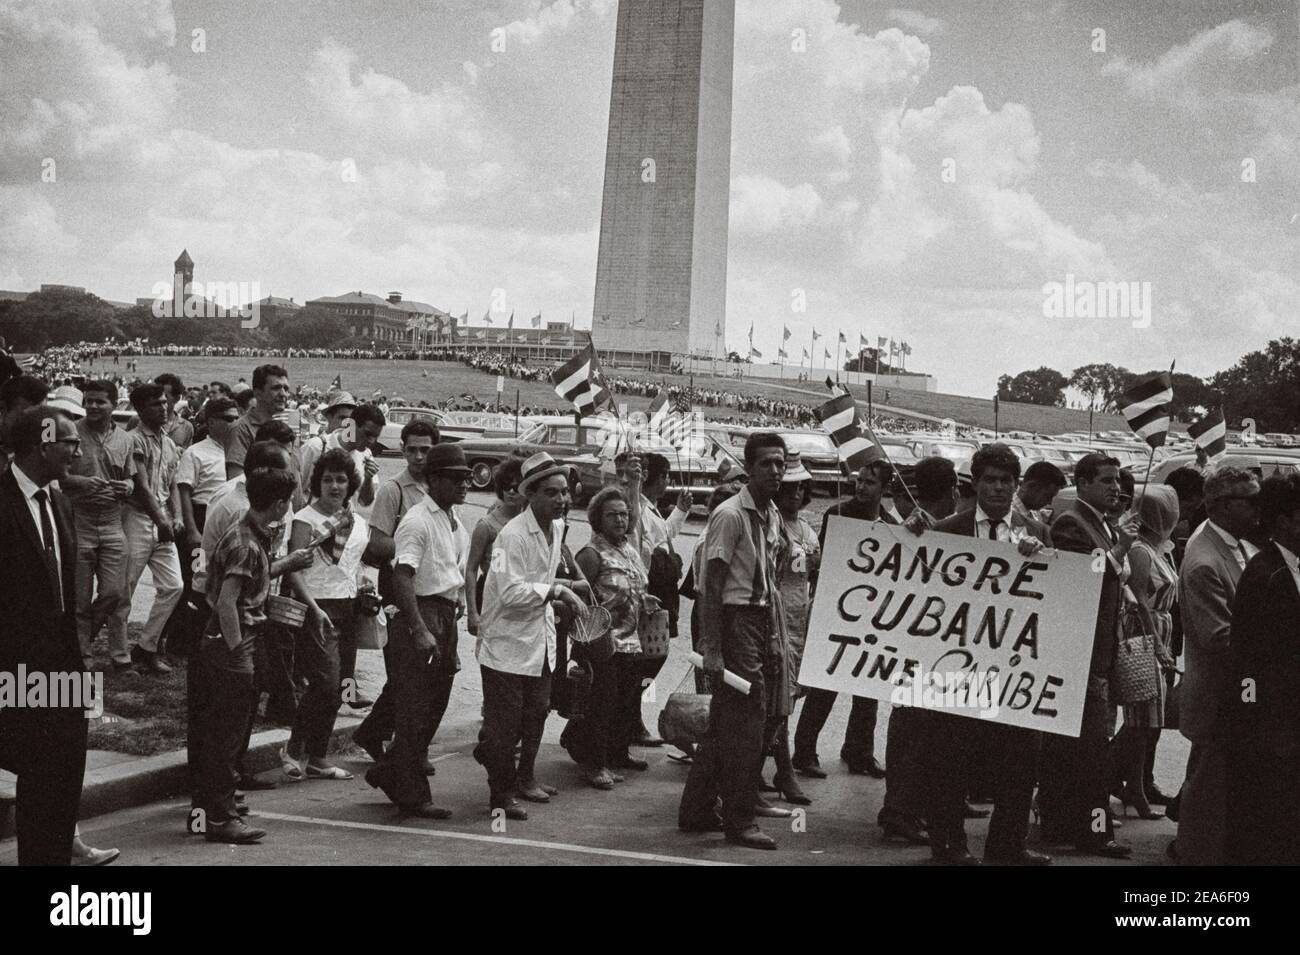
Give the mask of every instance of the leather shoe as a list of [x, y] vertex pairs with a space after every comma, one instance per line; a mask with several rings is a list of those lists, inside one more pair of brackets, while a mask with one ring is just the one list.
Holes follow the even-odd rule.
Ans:
[[550, 797], [548, 793], [535, 781], [531, 781], [526, 783], [521, 781], [517, 793], [518, 797], [530, 802], [537, 803], [549, 803]]
[[710, 817], [696, 820], [686, 819], [679, 819], [678, 827], [680, 831], [692, 833], [724, 832], [725, 829], [722, 818], [715, 813]]
[[741, 831], [726, 831], [725, 836], [725, 841], [731, 844], [754, 849], [775, 850], [778, 844], [772, 838], [761, 831], [756, 825]]
[[818, 757], [814, 756], [809, 759], [803, 759], [796, 757], [792, 760], [793, 767], [799, 774], [808, 778], [819, 779], [823, 779], [827, 778], [827, 773], [820, 768]]
[[754, 809], [754, 816], [765, 818], [789, 818], [793, 816], [793, 811], [774, 805], [761, 796], [756, 801]]
[[949, 848], [939, 849], [932, 849], [932, 857], [934, 862], [944, 865], [963, 866], [978, 866], [982, 864], [980, 860], [964, 848]]
[[659, 747], [665, 744], [663, 740], [652, 735], [646, 727], [642, 724], [636, 736], [631, 740], [630, 745], [641, 747]]
[[847, 763], [851, 774], [867, 775], [877, 779], [883, 779], [886, 775], [886, 769], [874, 756], [864, 760], [851, 759], [841, 752], [841, 759]]
[[1007, 855], [990, 855], [986, 853], [984, 860], [985, 864], [1001, 865], [1038, 866], [1048, 865], [1052, 863], [1052, 857], [1048, 854], [1028, 849], [1023, 849], [1019, 853]]
[[132, 651], [132, 660], [141, 671], [158, 675], [162, 675], [172, 672], [172, 667], [165, 661], [160, 653], [146, 650], [137, 645]]
[[1124, 859], [1129, 858], [1132, 853], [1132, 846], [1111, 840], [1104, 843], [1096, 843], [1079, 847], [1082, 852], [1109, 858]]
[[964, 818], [969, 819], [976, 819], [985, 818], [990, 815], [990, 810], [979, 808], [967, 801], [964, 806]]
[[265, 830], [250, 827], [238, 817], [222, 823], [209, 823], [204, 833], [205, 841], [240, 845], [256, 843], [266, 836]]
[[524, 807], [516, 800], [512, 798], [503, 802], [493, 804], [491, 807], [493, 813], [500, 809], [503, 812], [506, 819], [518, 821], [526, 821], [528, 818], [528, 814]]
[[452, 810], [435, 806], [431, 802], [419, 805], [413, 806], [402, 806], [398, 808], [399, 818], [405, 819], [410, 818], [419, 818], [435, 820], [444, 820], [452, 818]]

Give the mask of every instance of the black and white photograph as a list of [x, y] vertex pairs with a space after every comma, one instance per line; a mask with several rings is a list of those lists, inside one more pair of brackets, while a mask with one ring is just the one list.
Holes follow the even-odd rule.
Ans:
[[784, 867], [857, 868], [906, 890], [895, 918], [946, 886], [1015, 886], [1033, 921], [1112, 932], [1262, 928], [1260, 905], [1300, 862], [1300, 2], [1276, 0], [0, 0], [0, 881], [36, 892], [19, 922], [173, 938], [177, 865], [216, 890], [230, 868], [289, 907], [360, 898], [323, 867]]

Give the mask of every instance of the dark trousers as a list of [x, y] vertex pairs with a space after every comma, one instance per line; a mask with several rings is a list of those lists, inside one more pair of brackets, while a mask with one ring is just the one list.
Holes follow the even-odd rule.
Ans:
[[[794, 742], [794, 760], [796, 765], [816, 759], [818, 738], [834, 705], [837, 695], [834, 691], [810, 687], [806, 692], [801, 714], [796, 727]], [[865, 763], [874, 757], [874, 739], [878, 710], [878, 700], [854, 696], [852, 700], [852, 707], [841, 752], [842, 757], [856, 765]]]
[[[539, 749], [549, 705], [551, 677], [549, 667], [545, 661], [540, 676], [510, 674], [481, 665], [484, 711], [484, 720], [473, 756], [487, 769], [492, 805], [500, 805], [516, 793], [521, 775], [526, 781], [532, 776], [535, 759]], [[520, 755], [516, 764], [515, 747], [520, 746]]]
[[[198, 644], [209, 615], [209, 608], [204, 593], [195, 590], [193, 583], [195, 554], [182, 541], [177, 543], [183, 590], [182, 595], [163, 629], [163, 645], [170, 652], [178, 656], [188, 656]], [[194, 502], [192, 506], [197, 527], [201, 532], [205, 524], [206, 506]]]
[[918, 786], [920, 801], [932, 848], [936, 851], [965, 851], [968, 847], [964, 824], [964, 807], [977, 728], [972, 720], [917, 706], [914, 710], [914, 722], [920, 727], [927, 746], [922, 754]]
[[878, 818], [878, 824], [923, 819], [925, 814], [922, 804], [922, 788], [926, 769], [925, 756], [928, 746], [925, 717], [918, 718], [919, 709], [913, 707], [895, 705], [888, 716], [886, 748], [886, 792]]
[[326, 756], [339, 706], [339, 645], [344, 633], [355, 634], [356, 617], [355, 602], [350, 599], [317, 599], [318, 604], [333, 624], [323, 635], [310, 621], [297, 632], [295, 656], [297, 665], [307, 681], [307, 689], [299, 701], [288, 745], [289, 754], [297, 758], [304, 753], [310, 758], [322, 759]]
[[720, 638], [724, 667], [752, 684], [748, 696], [719, 682], [712, 695], [707, 739], [693, 761], [683, 793], [679, 814], [682, 819], [699, 819], [712, 810], [714, 791], [721, 798], [723, 823], [727, 831], [740, 832], [752, 826], [764, 753], [766, 714], [766, 688], [763, 668], [771, 633], [770, 612], [766, 607], [724, 606]]
[[985, 857], [992, 859], [1017, 857], [1025, 848], [1041, 743], [1041, 734], [1028, 729], [990, 722], [967, 720], [975, 723], [977, 742], [975, 753], [977, 763], [987, 768], [987, 778], [993, 800], [993, 807], [985, 849]]
[[297, 707], [297, 689], [294, 681], [296, 633], [276, 623], [267, 621], [256, 628], [256, 686], [258, 693], [267, 693], [266, 718], [270, 721], [293, 726]]
[[432, 794], [423, 768], [428, 746], [447, 708], [456, 670], [457, 652], [456, 608], [454, 603], [437, 597], [420, 597], [418, 606], [423, 622], [433, 636], [439, 651], [437, 657], [430, 662], [430, 650], [415, 647], [408, 622], [400, 612], [389, 624], [389, 644], [393, 668], [390, 674], [389, 689], [392, 694], [395, 731], [394, 741], [378, 765], [367, 773], [367, 780], [386, 794], [397, 806], [414, 807], [432, 802]]
[[194, 686], [198, 696], [193, 705], [196, 726], [190, 737], [190, 747], [197, 746], [199, 752], [188, 754], [197, 772], [197, 783], [193, 804], [204, 812], [208, 823], [217, 824], [237, 818], [234, 799], [241, 751], [246, 750], [251, 713], [255, 705], [254, 660], [253, 638], [250, 632], [234, 650], [229, 649], [223, 637], [205, 637], [190, 665], [199, 670]]
[[1110, 821], [1108, 783], [1110, 776], [1107, 758], [1108, 729], [1110, 724], [1107, 684], [1089, 677], [1089, 692], [1085, 699], [1080, 736], [1076, 738], [1046, 733], [1042, 745], [1039, 800], [1045, 836], [1049, 842], [1069, 843], [1085, 848], [1113, 839], [1113, 828]]
[[17, 775], [15, 818], [19, 865], [66, 866], [70, 864], [73, 835], [77, 820], [85, 766], [88, 722], [81, 709], [14, 709], [0, 710], [0, 767]]
[[369, 748], [382, 749], [383, 744], [390, 739], [395, 731], [395, 689], [393, 683], [393, 678], [398, 665], [392, 648], [393, 644], [390, 620], [390, 636], [382, 651], [385, 666], [386, 682], [369, 713], [354, 733], [354, 739], [360, 744], [365, 743]]
[[[606, 660], [588, 662], [592, 675], [591, 684], [582, 701], [582, 712], [572, 717], [561, 739], [562, 744], [579, 765], [595, 769], [608, 768], [628, 755], [628, 747], [637, 730], [634, 721], [640, 718], [640, 672], [637, 655], [617, 653]], [[635, 708], [629, 707], [628, 700], [635, 693]]]

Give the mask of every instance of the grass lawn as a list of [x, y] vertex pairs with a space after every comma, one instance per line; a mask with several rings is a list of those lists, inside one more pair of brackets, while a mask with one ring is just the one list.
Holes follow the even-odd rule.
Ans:
[[[380, 389], [392, 404], [399, 396], [404, 402], [437, 401], [466, 393], [488, 403], [496, 400], [495, 377], [454, 362], [431, 362], [329, 359], [294, 359], [285, 361], [292, 385], [303, 384], [326, 392], [336, 375], [341, 377], [343, 387], [364, 401]], [[882, 391], [873, 395], [878, 409], [887, 414], [909, 410], [941, 420], [947, 417], [960, 424], [991, 428], [995, 425], [991, 399], [907, 391], [892, 388], [886, 403]], [[138, 358], [140, 376], [150, 378], [166, 370], [178, 374], [187, 385], [219, 380], [234, 385], [241, 377], [250, 382], [254, 366], [273, 359], [142, 356]], [[998, 423], [1002, 430], [1020, 430], [1048, 434], [1088, 430], [1088, 412], [1002, 401]], [[699, 387], [819, 404], [827, 398], [826, 389], [807, 384], [787, 384], [720, 377], [715, 379], [697, 375], [693, 381]], [[561, 404], [550, 383], [506, 379], [502, 408], [514, 408], [516, 388], [522, 405], [551, 409]], [[609, 376], [662, 381], [686, 387], [692, 379], [682, 375], [651, 376], [641, 372], [607, 369]], [[1097, 413], [1092, 424], [1095, 430], [1128, 430], [1122, 416]], [[615, 398], [632, 410], [643, 409], [652, 399], [634, 395], [619, 395]], [[124, 364], [114, 365], [109, 361], [95, 365], [93, 371], [125, 375]], [[865, 402], [865, 386], [854, 386], [854, 395]], [[718, 409], [723, 415], [737, 415], [733, 409]]]

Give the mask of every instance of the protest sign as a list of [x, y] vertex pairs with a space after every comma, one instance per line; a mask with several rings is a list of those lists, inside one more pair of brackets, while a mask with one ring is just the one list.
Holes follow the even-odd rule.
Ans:
[[896, 525], [834, 517], [830, 518], [798, 683], [1069, 736], [1079, 735], [1101, 584], [1092, 556], [1050, 550], [1024, 558], [1014, 544], [929, 531], [920, 536]]

